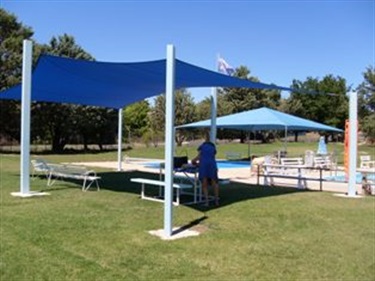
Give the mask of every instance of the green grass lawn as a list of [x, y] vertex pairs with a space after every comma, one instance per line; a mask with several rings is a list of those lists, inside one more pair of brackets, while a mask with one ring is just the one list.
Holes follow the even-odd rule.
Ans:
[[[156, 177], [150, 174], [117, 172], [101, 169], [96, 169], [102, 177], [100, 191], [81, 192], [81, 183], [66, 181], [58, 181], [51, 188], [46, 188], [46, 179], [38, 178], [31, 181], [31, 190], [47, 189], [51, 195], [46, 197], [24, 199], [13, 197], [9, 193], [19, 190], [19, 155], [0, 154], [1, 222], [0, 280], [255, 280], [375, 280], [375, 198], [350, 199], [337, 197], [327, 192], [298, 191], [294, 189], [232, 184], [221, 187], [221, 207], [184, 206], [174, 207], [174, 226], [194, 225], [204, 231], [200, 236], [167, 242], [150, 235], [147, 231], [163, 228], [163, 204], [139, 199], [140, 187], [128, 181], [132, 177]], [[49, 160], [59, 162], [115, 160], [116, 152], [106, 153], [71, 155], [44, 155]], [[141, 149], [144, 154], [130, 150], [131, 156], [146, 156], [145, 149]], [[152, 158], [163, 157], [163, 153], [153, 150]], [[224, 153], [221, 146], [219, 153]]]
[[[78, 161], [117, 161], [117, 149], [116, 151], [106, 152], [100, 152], [83, 153], [79, 154], [79, 157], [75, 157], [74, 154], [56, 155], [43, 155], [43, 157], [52, 161], [55, 159], [61, 161], [71, 161], [71, 159], [78, 159]], [[127, 150], [123, 150], [123, 154], [132, 157], [164, 159], [164, 146], [155, 147], [151, 146], [149, 147], [143, 147]], [[241, 153], [243, 157], [247, 157], [249, 152], [249, 148], [248, 144], [235, 143], [217, 144], [217, 159], [226, 159], [225, 152], [237, 152]], [[283, 150], [285, 143], [278, 141], [267, 144], [250, 144], [250, 155], [258, 155], [262, 156], [268, 154], [272, 154], [279, 150]], [[300, 156], [304, 156], [306, 150], [311, 150], [316, 152], [318, 145], [316, 142], [289, 142], [287, 145], [288, 156], [293, 157]], [[180, 156], [184, 156], [186, 155], [191, 159], [197, 155], [197, 145], [185, 145], [180, 147], [175, 147], [175, 155]], [[343, 164], [344, 154], [344, 147], [342, 143], [328, 143], [327, 147], [328, 153], [334, 153], [337, 155], [339, 164]], [[358, 148], [358, 155], [370, 154], [373, 160], [375, 158], [375, 146], [361, 145]]]

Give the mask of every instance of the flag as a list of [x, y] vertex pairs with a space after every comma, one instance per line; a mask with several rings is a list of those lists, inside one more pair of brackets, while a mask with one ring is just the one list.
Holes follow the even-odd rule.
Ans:
[[226, 74], [230, 76], [235, 72], [234, 68], [227, 63], [223, 58], [219, 58], [218, 61], [218, 69], [220, 73]]

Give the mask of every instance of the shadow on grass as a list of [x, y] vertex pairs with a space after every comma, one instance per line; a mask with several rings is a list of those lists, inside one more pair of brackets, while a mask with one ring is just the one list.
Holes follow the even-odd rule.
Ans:
[[172, 235], [176, 235], [184, 231], [189, 229], [193, 229], [195, 227], [200, 225], [200, 223], [209, 218], [206, 215], [202, 216], [202, 217], [192, 221], [189, 223], [181, 227], [180, 227], [172, 232]]
[[[229, 184], [220, 186], [220, 206], [214, 206], [213, 202], [210, 202], [210, 206], [206, 207], [203, 203], [197, 204], [193, 204], [187, 205], [193, 208], [202, 211], [214, 208], [218, 208], [242, 201], [267, 197], [284, 195], [299, 192], [312, 192], [309, 190], [301, 190], [291, 187], [273, 187], [232, 182]], [[129, 172], [109, 172], [97, 173], [102, 178], [99, 180], [100, 190], [110, 190], [116, 192], [120, 192], [136, 194], [140, 196], [141, 192], [141, 184], [132, 182], [129, 180], [132, 178], [143, 178], [159, 180], [159, 175], [157, 174], [135, 171]], [[71, 184], [77, 185], [78, 188], [82, 188], [82, 180], [64, 179], [64, 181], [57, 180], [53, 186], [43, 188], [43, 191], [54, 191], [72, 188]], [[146, 190], [145, 190], [148, 196], [158, 196], [159, 188], [155, 186], [147, 186]], [[192, 195], [180, 195], [181, 203], [185, 202], [192, 201]], [[89, 192], [96, 192], [96, 187], [94, 183], [88, 191]], [[210, 195], [213, 195], [213, 190], [209, 189]], [[69, 187], [63, 182], [70, 183]]]
[[[218, 208], [238, 202], [253, 199], [274, 196], [284, 195], [299, 192], [307, 192], [304, 190], [300, 190], [290, 187], [274, 187], [262, 186], [240, 183], [232, 182], [229, 184], [220, 186], [220, 206], [213, 206], [213, 203], [207, 207], [202, 204], [193, 204], [189, 206], [195, 209], [202, 211], [212, 208]], [[107, 172], [98, 174], [102, 177], [100, 183], [101, 189], [110, 190], [118, 192], [134, 193], [140, 195], [141, 191], [141, 184], [131, 182], [130, 179], [135, 178], [159, 179], [159, 175], [155, 174], [137, 171], [132, 172]], [[151, 186], [146, 189], [148, 195], [158, 195], [159, 187]], [[183, 195], [181, 197], [181, 202], [191, 201], [193, 196]], [[213, 190], [210, 190], [210, 194], [212, 194]]]

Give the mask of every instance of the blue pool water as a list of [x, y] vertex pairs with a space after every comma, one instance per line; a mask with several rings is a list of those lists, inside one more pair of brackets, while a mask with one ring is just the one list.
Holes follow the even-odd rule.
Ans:
[[[250, 168], [250, 162], [248, 161], [234, 161], [218, 160], [217, 163], [219, 169], [238, 168]], [[150, 163], [145, 163], [145, 165], [144, 166], [148, 168], [155, 168], [159, 169], [160, 167], [160, 163], [162, 162], [148, 162]]]
[[250, 162], [248, 161], [234, 161], [218, 160], [217, 163], [219, 169], [222, 168], [250, 168]]
[[[345, 174], [341, 174], [340, 172], [340, 174], [333, 176], [326, 177], [325, 179], [331, 181], [346, 182], [346, 179]], [[357, 172], [356, 175], [356, 183], [361, 183], [363, 175], [359, 172]], [[374, 181], [375, 179], [375, 174], [368, 174], [367, 177], [368, 180]]]

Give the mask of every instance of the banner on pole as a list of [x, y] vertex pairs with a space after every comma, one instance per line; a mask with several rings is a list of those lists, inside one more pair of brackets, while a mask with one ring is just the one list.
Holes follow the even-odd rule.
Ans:
[[349, 168], [349, 153], [350, 135], [350, 125], [349, 120], [346, 120], [345, 123], [345, 127], [344, 146], [344, 166], [345, 176], [346, 180], [348, 180]]

